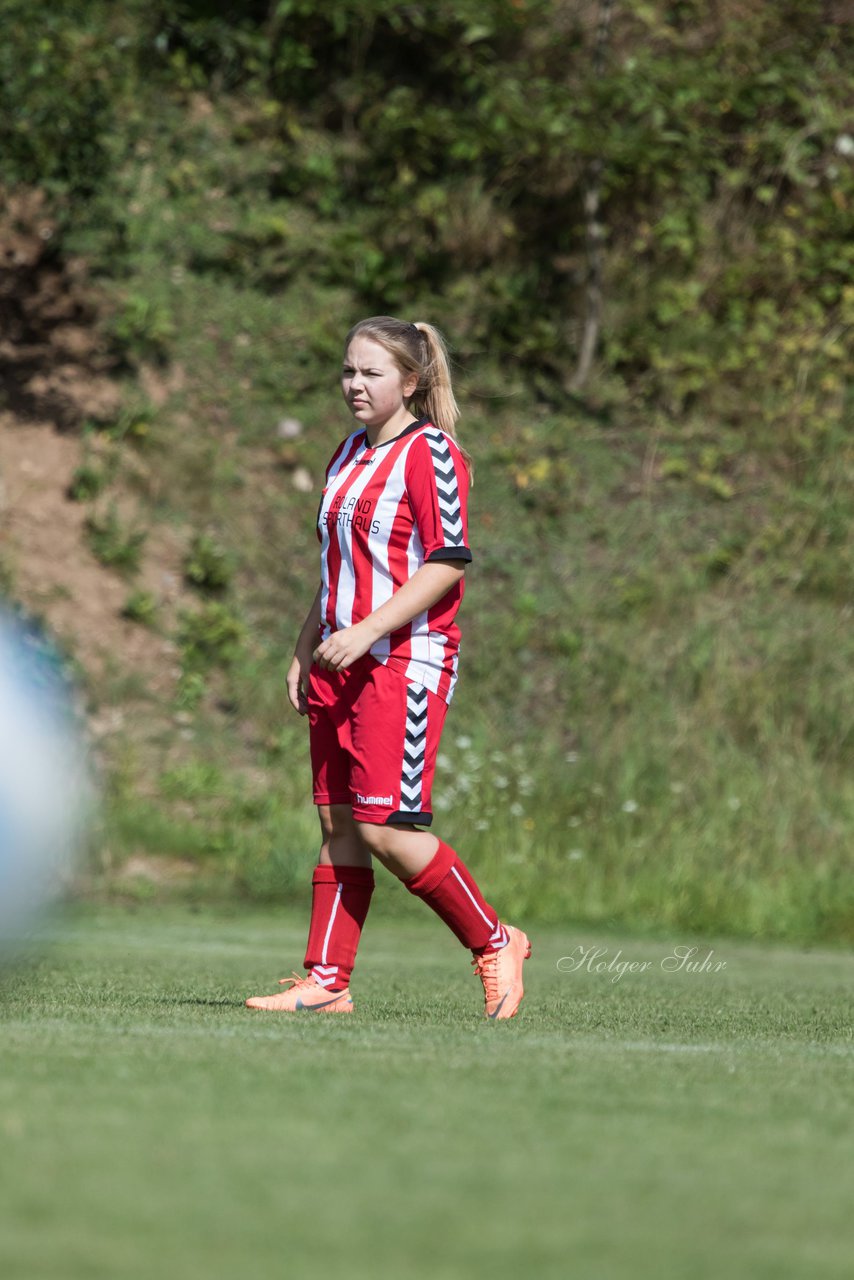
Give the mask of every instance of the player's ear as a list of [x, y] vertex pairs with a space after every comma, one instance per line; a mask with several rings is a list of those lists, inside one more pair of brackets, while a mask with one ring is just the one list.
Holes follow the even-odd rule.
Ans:
[[418, 384], [418, 376], [415, 372], [405, 376], [403, 380], [402, 388], [404, 399], [410, 399], [414, 394]]

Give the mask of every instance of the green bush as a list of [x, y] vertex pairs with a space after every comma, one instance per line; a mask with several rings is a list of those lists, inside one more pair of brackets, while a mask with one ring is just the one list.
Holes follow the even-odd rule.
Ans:
[[96, 195], [110, 174], [110, 136], [116, 128], [116, 100], [122, 77], [127, 74], [126, 62], [110, 31], [109, 5], [88, 0], [59, 4], [30, 3], [26, 0], [4, 0], [2, 7], [3, 38], [0, 42], [0, 151], [3, 155], [4, 182], [43, 186], [62, 200], [86, 199]]
[[[822, 0], [749, 1], [717, 12], [698, 0], [616, 7], [601, 69], [583, 7], [528, 0], [448, 0], [393, 8], [374, 0], [283, 0], [224, 7], [188, 0], [116, 7], [94, 0], [52, 6], [9, 0], [0, 63], [0, 137], [11, 181], [41, 181], [58, 191], [95, 193], [122, 232], [110, 251], [126, 252], [128, 211], [121, 160], [146, 127], [142, 93], [239, 92], [232, 134], [244, 143], [244, 162], [226, 175], [222, 190], [243, 196], [227, 217], [207, 226], [203, 206], [221, 178], [208, 148], [191, 155], [188, 127], [162, 175], [165, 196], [200, 201], [185, 235], [188, 264], [273, 291], [303, 276], [352, 293], [354, 310], [440, 310], [463, 355], [485, 348], [512, 356], [558, 391], [569, 382], [578, 353], [587, 278], [584, 201], [593, 164], [601, 174], [605, 307], [599, 365], [631, 384], [640, 400], [680, 417], [702, 403], [756, 434], [780, 431], [783, 451], [797, 459], [839, 415], [851, 358], [840, 338], [851, 321], [854, 249], [847, 231], [854, 194], [854, 169], [845, 150], [849, 119], [848, 71], [854, 27], [833, 20]], [[170, 305], [139, 285], [130, 287], [112, 324], [114, 342], [129, 361], [166, 359], [176, 330]], [[315, 216], [309, 229], [290, 216], [296, 203]], [[701, 482], [725, 499], [725, 480]], [[73, 216], [82, 223], [96, 214], [82, 204]]]
[[149, 592], [141, 589], [134, 591], [128, 596], [122, 609], [122, 616], [129, 620], [148, 627], [153, 626], [156, 619], [157, 609], [157, 603], [155, 597]]
[[170, 346], [175, 333], [173, 321], [162, 303], [153, 300], [140, 292], [134, 292], [125, 297], [121, 307], [111, 319], [107, 327], [115, 350], [124, 358], [133, 361], [148, 360], [158, 363], [166, 362]]
[[204, 676], [201, 672], [184, 668], [180, 674], [176, 691], [175, 704], [178, 711], [194, 711], [199, 707], [205, 695], [207, 687]]
[[127, 443], [141, 448], [147, 445], [151, 438], [154, 416], [154, 411], [151, 407], [133, 408], [127, 407], [119, 415], [115, 421], [106, 427], [106, 435], [118, 444]]
[[245, 628], [243, 622], [228, 606], [215, 601], [206, 603], [195, 611], [185, 611], [181, 614], [178, 637], [184, 666], [187, 671], [203, 672], [213, 666], [227, 666], [236, 658], [245, 639]]
[[85, 528], [90, 547], [98, 560], [104, 565], [130, 575], [138, 570], [142, 552], [147, 535], [145, 530], [128, 528], [123, 523], [115, 507], [111, 505], [106, 511], [92, 513], [86, 520]]
[[[601, 75], [581, 10], [534, 0], [446, 0], [394, 9], [375, 0], [281, 0], [224, 14], [193, 3], [155, 6], [147, 18], [166, 73], [189, 75], [191, 83], [249, 88], [261, 101], [253, 141], [279, 136], [269, 164], [269, 194], [311, 206], [330, 234], [312, 236], [301, 256], [284, 221], [256, 210], [228, 240], [224, 260], [251, 280], [263, 253], [273, 254], [262, 275], [270, 288], [296, 270], [353, 290], [364, 309], [400, 310], [437, 297], [467, 351], [486, 343], [565, 383], [575, 361], [586, 278], [583, 203], [591, 162], [601, 165], [606, 258], [602, 362], [676, 415], [711, 395], [734, 421], [788, 425], [783, 442], [795, 450], [838, 410], [846, 358], [839, 343], [821, 339], [844, 321], [845, 289], [854, 267], [854, 250], [845, 229], [854, 195], [852, 165], [835, 148], [847, 121], [846, 67], [852, 28], [829, 22], [821, 0], [789, 0], [771, 7], [752, 0], [718, 15], [697, 0], [617, 8]], [[703, 478], [711, 493], [727, 498], [725, 478]], [[757, 389], [756, 367], [770, 371]]]
[[91, 460], [86, 460], [75, 469], [67, 490], [67, 495], [72, 501], [83, 502], [90, 501], [99, 496], [109, 481], [109, 476], [105, 467]]
[[199, 591], [208, 594], [221, 594], [228, 590], [232, 582], [234, 574], [233, 558], [227, 550], [208, 533], [199, 533], [194, 538], [184, 565], [184, 572], [186, 580]]

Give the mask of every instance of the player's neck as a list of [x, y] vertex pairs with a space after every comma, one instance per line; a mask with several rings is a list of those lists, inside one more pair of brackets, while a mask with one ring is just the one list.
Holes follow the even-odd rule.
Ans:
[[381, 425], [365, 425], [367, 441], [370, 448], [387, 443], [399, 435], [416, 420], [411, 412], [406, 406], [402, 406], [394, 415]]

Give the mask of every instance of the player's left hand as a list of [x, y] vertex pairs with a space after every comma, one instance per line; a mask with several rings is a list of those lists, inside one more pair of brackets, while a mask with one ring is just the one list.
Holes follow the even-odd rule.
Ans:
[[373, 638], [357, 625], [331, 633], [314, 651], [313, 659], [321, 667], [333, 671], [342, 671], [347, 669], [370, 649]]

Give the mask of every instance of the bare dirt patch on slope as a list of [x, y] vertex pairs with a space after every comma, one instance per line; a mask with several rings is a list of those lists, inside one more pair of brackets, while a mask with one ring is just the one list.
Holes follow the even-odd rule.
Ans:
[[[127, 579], [100, 564], [88, 546], [85, 529], [87, 507], [68, 498], [68, 489], [81, 457], [81, 443], [76, 437], [60, 434], [50, 422], [23, 423], [8, 412], [0, 416], [0, 552], [9, 567], [17, 599], [45, 622], [96, 684], [123, 671], [134, 672], [155, 697], [171, 696], [177, 674], [174, 643], [120, 616], [130, 588]], [[170, 529], [151, 528], [145, 556], [134, 585], [150, 592], [168, 616], [180, 599], [182, 545]]]

